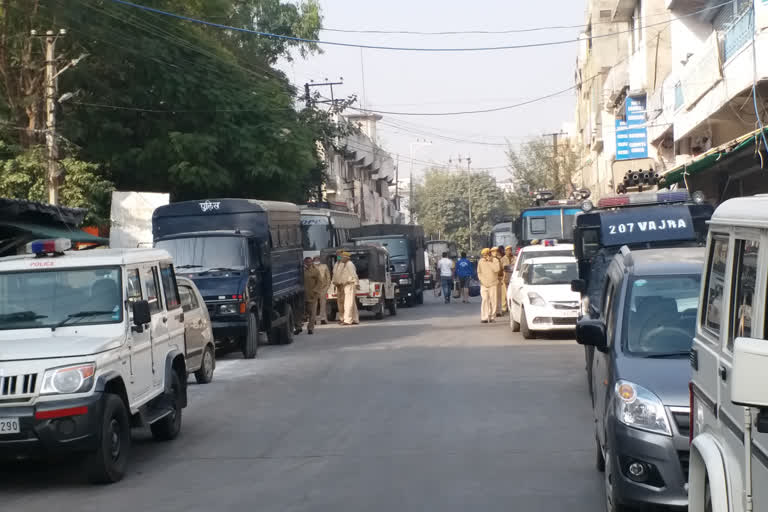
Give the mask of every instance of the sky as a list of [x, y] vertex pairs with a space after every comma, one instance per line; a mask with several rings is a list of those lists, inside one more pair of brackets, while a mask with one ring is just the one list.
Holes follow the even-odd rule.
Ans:
[[[487, 52], [446, 53], [406, 52], [364, 49], [322, 46], [324, 53], [281, 63], [280, 67], [301, 91], [305, 82], [343, 81], [343, 85], [334, 87], [335, 97], [358, 96], [358, 106], [370, 109], [399, 112], [450, 112], [500, 107], [540, 97], [573, 86], [577, 43]], [[499, 112], [458, 116], [412, 116], [384, 114], [377, 128], [379, 145], [400, 158], [400, 179], [407, 178], [410, 167], [410, 150], [414, 150], [414, 174], [418, 179], [428, 162], [444, 165], [470, 155], [473, 170], [490, 168], [499, 181], [510, 177], [502, 167], [507, 163], [506, 143], [518, 144], [544, 134], [560, 131], [564, 123], [573, 121], [575, 104], [573, 90], [553, 98], [522, 107]], [[321, 0], [324, 27], [331, 29], [428, 31], [505, 30], [549, 26], [583, 24], [586, 2], [580, 0], [551, 0], [547, 2], [519, 0]], [[511, 45], [575, 39], [580, 32], [578, 28], [504, 34], [419, 35], [351, 33], [322, 30], [321, 40], [391, 46], [428, 47], [467, 47]], [[437, 138], [435, 134], [462, 140], [458, 142]], [[330, 90], [319, 88], [320, 93], [328, 95]], [[431, 145], [411, 144], [427, 140]]]

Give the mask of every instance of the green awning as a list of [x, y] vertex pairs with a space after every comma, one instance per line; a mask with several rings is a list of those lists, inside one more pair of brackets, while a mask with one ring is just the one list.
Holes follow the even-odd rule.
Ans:
[[91, 243], [104, 245], [108, 245], [109, 241], [108, 239], [95, 236], [76, 228], [70, 228], [64, 224], [60, 224], [55, 226], [7, 220], [0, 220], [0, 239], [6, 238], [5, 233], [11, 231], [14, 235], [27, 234], [37, 238], [64, 238], [76, 243]]
[[[717, 164], [727, 161], [736, 156], [746, 149], [755, 145], [756, 139], [761, 137], [759, 129], [744, 135], [709, 151], [690, 162], [674, 168], [666, 173], [663, 177], [665, 186], [683, 182], [686, 175], [690, 176], [711, 168]], [[765, 133], [768, 134], [768, 128], [764, 128]]]

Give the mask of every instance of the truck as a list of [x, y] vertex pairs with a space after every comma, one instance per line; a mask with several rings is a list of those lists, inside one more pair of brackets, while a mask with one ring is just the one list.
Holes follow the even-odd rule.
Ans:
[[542, 206], [534, 206], [524, 209], [514, 223], [514, 235], [519, 246], [523, 247], [531, 244], [535, 240], [556, 240], [560, 242], [569, 243], [573, 242], [573, 233], [574, 217], [582, 212], [579, 201], [573, 200], [566, 201], [552, 201]]
[[171, 196], [167, 193], [158, 193], [119, 191], [113, 191], [111, 199], [109, 242], [110, 248], [149, 248], [153, 247], [152, 222], [152, 215], [158, 207], [169, 204]]
[[313, 206], [303, 206], [301, 210], [301, 229], [303, 253], [304, 257], [317, 257], [323, 249], [340, 246], [348, 242], [350, 230], [361, 225], [359, 216], [351, 212]]
[[390, 255], [392, 279], [396, 286], [396, 294], [399, 302], [411, 307], [417, 304], [422, 304], [424, 299], [425, 255], [425, 241], [423, 227], [418, 225], [385, 224], [363, 226], [350, 230], [351, 238], [355, 245], [380, 245], [386, 248]]
[[205, 301], [209, 312], [217, 348], [224, 349], [239, 348], [245, 358], [254, 358], [263, 339], [272, 344], [289, 344], [301, 329], [304, 306], [300, 212], [299, 207], [290, 203], [237, 198], [233, 199], [210, 199], [173, 203], [156, 209], [153, 215], [153, 236], [155, 247], [167, 250], [174, 258], [179, 274], [194, 281]]
[[511, 221], [509, 222], [502, 222], [494, 225], [491, 232], [490, 239], [490, 246], [495, 247], [502, 246], [506, 247], [511, 246], [515, 249], [518, 244], [518, 240], [514, 230], [515, 222]]
[[[624, 245], [629, 249], [676, 247], [700, 247], [706, 242], [707, 224], [714, 209], [712, 205], [705, 202], [703, 194], [697, 192], [692, 195], [686, 190], [641, 192], [600, 198], [596, 206], [589, 201], [584, 201], [573, 230], [574, 252], [578, 262], [578, 279], [572, 282], [572, 290], [581, 294], [580, 321], [599, 317], [604, 298], [606, 273], [610, 263]], [[592, 395], [592, 364], [594, 357], [594, 348], [579, 338], [582, 331], [577, 324], [577, 341], [585, 346], [585, 360], [590, 395]]]

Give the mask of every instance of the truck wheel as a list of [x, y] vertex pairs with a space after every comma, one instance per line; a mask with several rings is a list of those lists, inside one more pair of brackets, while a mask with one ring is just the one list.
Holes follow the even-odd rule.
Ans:
[[422, 288], [416, 295], [415, 302], [420, 305], [424, 303], [424, 291]]
[[181, 382], [177, 373], [174, 371], [172, 377], [171, 394], [168, 398], [170, 403], [171, 411], [170, 413], [150, 426], [151, 431], [154, 438], [159, 441], [167, 441], [175, 439], [180, 432], [182, 419], [181, 395], [182, 391]]
[[286, 305], [285, 314], [286, 312], [286, 321], [285, 326], [282, 330], [281, 343], [288, 345], [294, 342], [294, 333], [295, 325], [293, 309], [290, 305]]
[[86, 464], [89, 480], [94, 483], [112, 483], [120, 481], [124, 476], [127, 463], [127, 457], [130, 450], [130, 427], [129, 420], [125, 405], [120, 397], [114, 394], [106, 394], [105, 403], [101, 426], [100, 439], [96, 451], [88, 456]]
[[396, 316], [397, 314], [397, 300], [395, 299], [391, 299], [387, 300], [387, 306], [390, 316]]
[[524, 308], [521, 308], [521, 318], [520, 322], [522, 335], [526, 339], [531, 339], [535, 337], [535, 335], [529, 328]]
[[203, 355], [200, 369], [195, 372], [195, 378], [198, 384], [206, 384], [211, 382], [212, 380], [215, 367], [215, 358], [213, 349], [209, 346], [205, 350]]
[[376, 306], [375, 313], [375, 319], [379, 320], [383, 319], [385, 307], [384, 300], [383, 300]]
[[244, 359], [252, 359], [256, 357], [259, 343], [259, 325], [258, 318], [255, 312], [251, 312], [248, 316], [248, 324], [246, 336], [241, 341], [242, 345], [241, 349]]

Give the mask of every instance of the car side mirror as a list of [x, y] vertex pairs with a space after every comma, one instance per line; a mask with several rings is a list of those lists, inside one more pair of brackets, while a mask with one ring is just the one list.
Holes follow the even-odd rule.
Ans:
[[571, 281], [571, 290], [574, 292], [580, 293], [584, 293], [586, 290], [586, 283], [584, 280], [580, 279], [576, 279]]
[[607, 351], [607, 345], [606, 326], [604, 321], [600, 319], [581, 318], [577, 323], [576, 328], [576, 341], [580, 344], [594, 347], [600, 351]]
[[768, 380], [765, 370], [768, 360], [768, 347], [765, 340], [748, 338], [736, 338], [733, 351], [733, 364], [731, 372], [731, 401], [735, 404], [748, 407], [763, 408], [768, 408], [768, 386], [765, 385]]
[[149, 305], [148, 301], [144, 300], [140, 300], [138, 301], [132, 302], [132, 306], [133, 322], [134, 326], [138, 328], [143, 328], [144, 325], [151, 322], [151, 314]]

